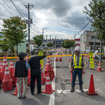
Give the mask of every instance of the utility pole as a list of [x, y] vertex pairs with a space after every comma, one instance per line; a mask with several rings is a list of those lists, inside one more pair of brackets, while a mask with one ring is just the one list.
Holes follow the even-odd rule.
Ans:
[[43, 40], [44, 42], [44, 27], [42, 30]]
[[42, 34], [44, 37], [44, 27], [42, 30]]
[[30, 55], [30, 24], [32, 24], [32, 19], [30, 17], [30, 9], [34, 6], [32, 5], [31, 5], [28, 3], [29, 4], [24, 6], [27, 8], [28, 12], [28, 20], [26, 20], [26, 22], [28, 25], [28, 52]]
[[[49, 35], [50, 37], [50, 44], [51, 42], [51, 35]], [[51, 50], [51, 45], [50, 48]]]

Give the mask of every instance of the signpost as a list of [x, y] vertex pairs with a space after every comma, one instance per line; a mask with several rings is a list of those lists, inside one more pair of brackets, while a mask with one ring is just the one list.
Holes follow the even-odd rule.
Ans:
[[89, 52], [90, 64], [90, 69], [94, 69], [94, 62], [93, 55], [92, 51]]
[[[39, 56], [43, 56], [43, 52], [41, 51], [39, 51], [38, 54]], [[40, 60], [40, 64], [42, 65], [42, 70], [43, 68], [43, 60]]]

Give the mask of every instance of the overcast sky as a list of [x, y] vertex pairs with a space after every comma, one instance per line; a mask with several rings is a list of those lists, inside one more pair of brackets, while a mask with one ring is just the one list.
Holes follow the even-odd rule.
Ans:
[[[0, 31], [2, 28], [2, 23], [3, 25], [2, 19], [4, 18], [8, 18], [14, 16], [18, 16], [23, 18], [21, 19], [27, 19], [27, 14], [28, 12], [24, 5], [28, 5], [28, 3], [33, 6], [30, 10], [30, 15], [33, 21], [33, 24], [31, 24], [31, 38], [34, 36], [42, 33], [42, 29], [44, 29], [44, 37], [45, 39], [47, 34], [48, 35], [47, 38], [49, 39], [51, 34], [51, 38], [56, 38], [54, 37], [61, 39], [59, 38], [68, 39], [66, 38], [70, 39], [74, 37], [75, 33], [76, 33], [80, 30], [87, 24], [89, 20], [87, 19], [87, 15], [83, 13], [84, 9], [84, 6], [88, 6], [91, 0], [0, 0], [0, 11], [1, 9], [0, 16], [1, 20], [0, 21]], [[84, 30], [77, 35], [78, 38], [81, 33], [86, 30], [90, 30], [90, 28], [91, 24], [89, 24]], [[20, 13], [18, 12], [19, 10], [20, 12]], [[14, 6], [15, 4], [15, 8]]]

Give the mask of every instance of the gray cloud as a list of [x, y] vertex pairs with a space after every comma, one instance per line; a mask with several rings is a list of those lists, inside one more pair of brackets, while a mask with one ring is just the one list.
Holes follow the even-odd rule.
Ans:
[[[24, 5], [27, 5], [29, 3], [33, 5], [34, 5], [33, 10], [36, 10], [40, 12], [40, 10], [45, 10], [43, 11], [49, 10], [53, 11], [51, 13], [55, 14], [58, 18], [53, 21], [59, 21], [57, 20], [62, 21], [57, 24], [59, 24], [63, 26], [63, 27], [67, 27], [68, 28], [72, 27], [72, 26], [77, 28], [80, 29], [88, 22], [86, 15], [77, 11], [78, 12], [72, 12], [72, 16], [71, 14], [69, 15], [68, 16], [68, 12], [71, 13], [72, 8], [75, 8], [75, 5], [72, 5], [72, 2], [74, 1], [70, 0], [12, 0], [16, 5], [18, 9], [22, 11], [22, 15], [23, 14], [25, 19], [27, 19], [27, 10]], [[0, 0], [0, 2], [2, 2], [7, 9], [15, 16], [20, 16], [22, 17], [19, 12], [18, 12], [10, 1], [10, 0]], [[8, 11], [5, 10], [4, 7], [1, 6], [1, 3], [0, 5], [0, 9], [2, 10], [0, 14], [1, 16], [1, 18], [9, 18], [11, 16], [8, 12]], [[81, 0], [77, 2], [80, 3], [77, 5], [82, 5], [81, 1], [82, 2], [85, 0]], [[33, 13], [31, 11], [30, 15], [31, 13], [31, 17], [35, 17]], [[48, 20], [50, 16], [51, 19], [52, 17], [51, 18], [49, 13]], [[7, 3], [8, 6], [6, 6]], [[87, 0], [89, 1], [91, 0]], [[4, 2], [2, 1], [6, 1]], [[6, 2], [6, 4], [4, 3]]]
[[[86, 23], [90, 22], [88, 21], [86, 15], [82, 14], [78, 12], [74, 12], [74, 13], [71, 14], [73, 15], [70, 15], [65, 18], [64, 19], [63, 21], [67, 24], [64, 26], [70, 28], [70, 26], [74, 27], [79, 29], [86, 25]], [[90, 26], [89, 25], [89, 27], [90, 27]]]
[[49, 9], [53, 11], [56, 16], [60, 17], [61, 16], [65, 16], [70, 8], [70, 2], [69, 2], [66, 0], [44, 0], [43, 4], [42, 1], [43, 0], [39, 0], [37, 4], [35, 3], [33, 4], [36, 5], [38, 4], [39, 5], [34, 8], [37, 9], [45, 9], [45, 10]]

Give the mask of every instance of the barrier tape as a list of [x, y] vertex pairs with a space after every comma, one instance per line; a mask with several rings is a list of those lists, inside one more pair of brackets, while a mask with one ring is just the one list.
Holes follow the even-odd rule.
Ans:
[[[71, 55], [49, 55], [46, 57], [62, 57], [69, 56], [73, 56]], [[18, 59], [18, 57], [6, 57], [6, 59]], [[96, 55], [105, 54], [105, 53], [99, 53], [95, 54], [92, 55]], [[4, 57], [0, 57], [0, 59], [4, 59]], [[90, 55], [88, 54], [81, 54], [84, 55]], [[29, 58], [31, 58], [30, 55]]]

